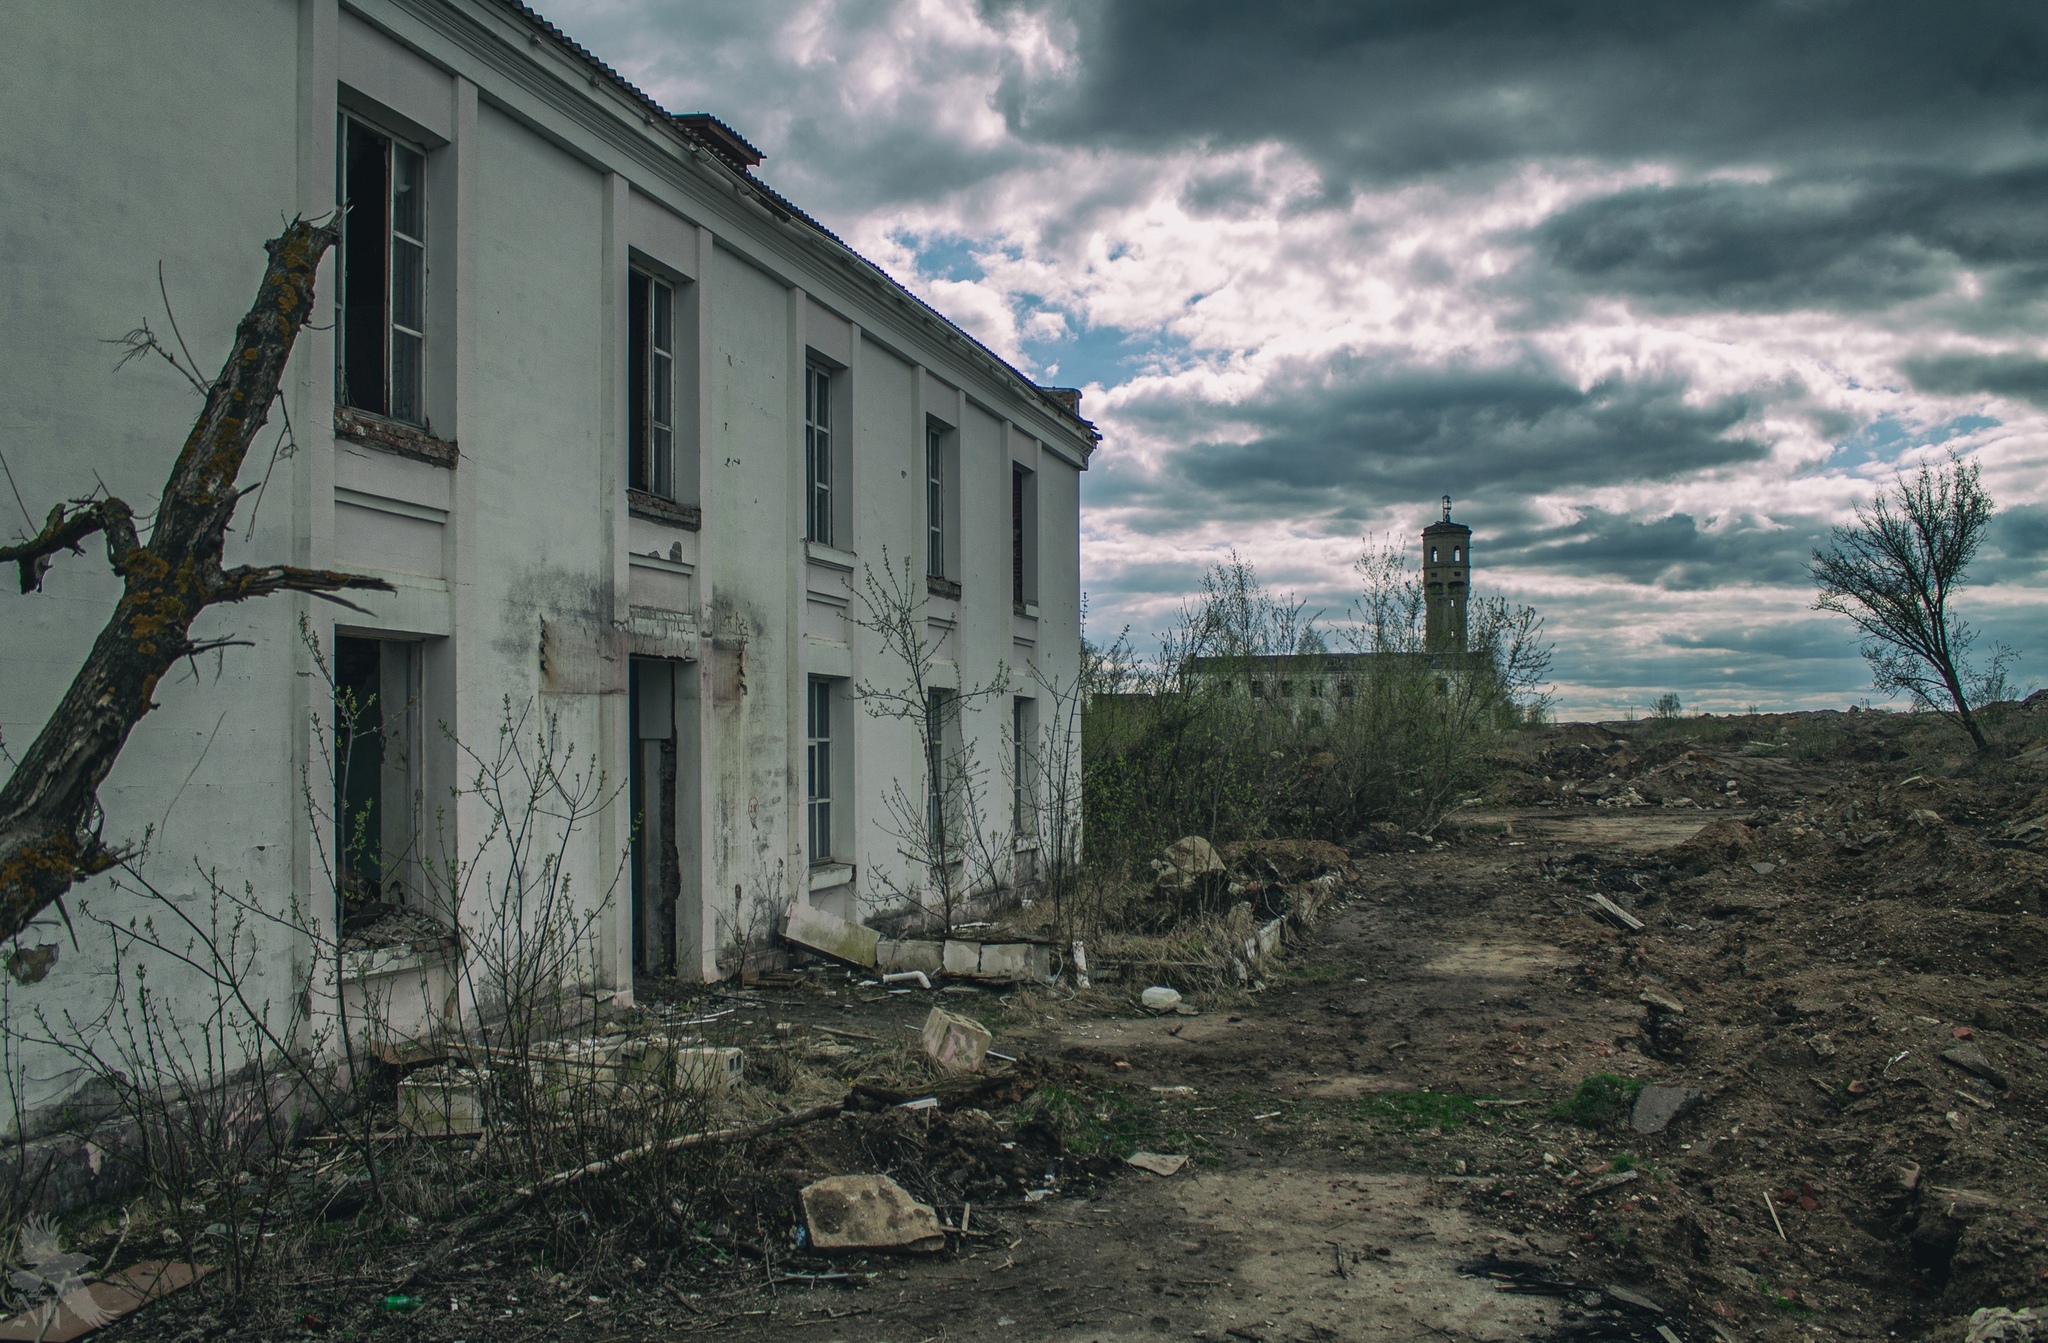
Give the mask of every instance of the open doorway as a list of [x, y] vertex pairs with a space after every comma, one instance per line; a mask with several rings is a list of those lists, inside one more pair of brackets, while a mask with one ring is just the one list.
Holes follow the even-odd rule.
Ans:
[[678, 905], [683, 886], [685, 847], [690, 830], [678, 801], [690, 792], [679, 785], [684, 776], [685, 716], [678, 714], [679, 664], [667, 659], [633, 658], [630, 684], [632, 736], [629, 764], [629, 795], [634, 823], [631, 856], [633, 962], [636, 972], [665, 977], [676, 974]]

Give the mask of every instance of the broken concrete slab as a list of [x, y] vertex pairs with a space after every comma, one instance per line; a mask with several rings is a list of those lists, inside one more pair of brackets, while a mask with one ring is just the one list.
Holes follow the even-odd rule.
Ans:
[[1647, 1134], [1659, 1133], [1697, 1104], [1702, 1094], [1698, 1089], [1653, 1084], [1644, 1086], [1638, 1094], [1631, 1115], [1631, 1125], [1639, 1132]]
[[875, 966], [880, 935], [875, 931], [798, 900], [791, 903], [783, 933], [786, 940], [849, 964], [870, 968]]
[[1647, 1006], [1654, 1012], [1676, 1015], [1683, 1015], [1686, 1009], [1679, 1001], [1653, 989], [1645, 989], [1639, 995], [1639, 1002]]
[[943, 963], [943, 944], [938, 940], [896, 939], [882, 939], [878, 941], [875, 968], [886, 973], [921, 971], [929, 975], [941, 974]]
[[1179, 1006], [1183, 996], [1176, 990], [1167, 986], [1153, 986], [1145, 989], [1140, 995], [1140, 1004], [1148, 1010], [1156, 1012], [1164, 1012], [1171, 1011]]
[[946, 1239], [934, 1209], [918, 1202], [886, 1175], [847, 1175], [826, 1178], [804, 1188], [801, 1194], [811, 1246], [820, 1251], [893, 1250], [920, 1253], [942, 1250]]
[[419, 1070], [399, 1081], [397, 1089], [397, 1109], [400, 1123], [415, 1132], [447, 1136], [480, 1133], [484, 1126], [485, 1093], [492, 1083], [491, 1072], [452, 1064]]
[[978, 1072], [982, 1069], [993, 1034], [976, 1021], [934, 1007], [928, 1015], [921, 1036], [923, 1051], [942, 1070], [952, 1072]]
[[2007, 1077], [1986, 1055], [1976, 1043], [1963, 1043], [1943, 1052], [1940, 1056], [1944, 1061], [1975, 1076], [1983, 1078], [2001, 1089], [2007, 1086]]
[[744, 1053], [739, 1047], [688, 1047], [675, 1049], [673, 1053], [674, 1073], [678, 1087], [687, 1092], [708, 1095], [727, 1094], [736, 1089], [744, 1081]]
[[1049, 982], [1056, 974], [1056, 954], [1052, 945], [1021, 943], [983, 943], [980, 947], [976, 976], [981, 979], [1010, 983]]
[[977, 942], [949, 938], [943, 945], [942, 962], [942, 973], [950, 977], [972, 978], [978, 975], [980, 970], [981, 944]]

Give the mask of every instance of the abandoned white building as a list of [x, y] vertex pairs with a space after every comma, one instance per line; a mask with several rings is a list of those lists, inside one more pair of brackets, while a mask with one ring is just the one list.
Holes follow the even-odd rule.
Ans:
[[[207, 878], [272, 906], [328, 900], [450, 918], [438, 873], [473, 856], [493, 818], [467, 785], [511, 706], [527, 737], [554, 721], [570, 764], [610, 789], [561, 855], [591, 913], [596, 987], [630, 994], [635, 971], [715, 978], [734, 939], [762, 933], [793, 900], [856, 916], [875, 893], [916, 884], [882, 806], [891, 787], [924, 788], [926, 761], [914, 725], [865, 713], [856, 686], [900, 683], [906, 672], [860, 624], [864, 577], [909, 566], [935, 693], [1010, 678], [953, 729], [992, 766], [1034, 734], [1040, 686], [1073, 684], [1079, 664], [1078, 486], [1096, 441], [1073, 392], [1038, 387], [760, 182], [747, 141], [709, 115], [673, 115], [513, 0], [256, 0], [156, 7], [80, 1], [15, 11], [0, 58], [1, 367], [0, 444], [26, 515], [104, 486], [141, 507], [159, 488], [199, 403], [173, 370], [154, 360], [118, 371], [108, 339], [173, 310], [180, 338], [209, 373], [252, 295], [280, 221], [347, 209], [343, 239], [321, 271], [320, 316], [301, 336], [282, 397], [290, 443], [253, 454], [228, 560], [360, 570], [396, 589], [353, 596], [361, 611], [294, 594], [208, 612], [196, 635], [246, 640], [163, 686], [100, 793], [109, 838], [148, 839], [147, 872], [177, 898], [203, 900]], [[58, 563], [40, 593], [4, 597], [0, 725], [10, 746], [33, 738], [106, 621], [119, 587], [96, 552]], [[60, 950], [5, 981], [9, 1012], [83, 1005], [109, 983], [100, 940], [72, 942], [53, 913], [20, 940]], [[60, 1057], [29, 1052], [13, 1100], [31, 1110], [62, 1098], [73, 1076]], [[322, 663], [363, 712], [342, 797], [327, 752], [338, 728]], [[276, 1000], [303, 991], [307, 949], [272, 935], [256, 970]], [[450, 983], [430, 946], [365, 960], [352, 973]], [[72, 893], [72, 914], [127, 916], [104, 879]], [[1032, 846], [1025, 806], [989, 803], [1011, 853]], [[357, 824], [352, 844], [317, 819], [338, 807]], [[1026, 786], [1010, 769], [989, 769], [990, 791]]]

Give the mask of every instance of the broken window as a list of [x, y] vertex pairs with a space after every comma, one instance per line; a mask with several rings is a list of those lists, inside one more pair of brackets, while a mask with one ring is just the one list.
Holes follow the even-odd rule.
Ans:
[[421, 789], [421, 646], [413, 641], [337, 636], [334, 647], [334, 735], [336, 862], [342, 927], [347, 928], [374, 922], [393, 907], [421, 902], [418, 838]]
[[805, 415], [806, 539], [827, 546], [834, 545], [833, 510], [833, 483], [832, 378], [829, 370], [812, 364], [807, 367], [805, 377], [806, 402]]
[[629, 278], [629, 395], [632, 405], [629, 439], [629, 487], [665, 498], [674, 498], [676, 377], [675, 288], [668, 281], [634, 270]]
[[813, 865], [830, 862], [833, 856], [832, 800], [833, 740], [832, 683], [828, 678], [811, 677], [807, 686], [806, 743], [808, 850]]
[[426, 235], [425, 156], [421, 151], [345, 114], [341, 119], [339, 196], [344, 206], [339, 271], [339, 318], [337, 398], [343, 405], [424, 427], [425, 239]]

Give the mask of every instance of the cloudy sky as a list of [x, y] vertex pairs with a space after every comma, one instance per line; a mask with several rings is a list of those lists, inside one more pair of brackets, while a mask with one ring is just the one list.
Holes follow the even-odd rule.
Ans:
[[1105, 441], [1084, 483], [1083, 562], [1093, 636], [1160, 629], [1211, 563], [1236, 547], [1268, 580], [1342, 619], [1363, 537], [1411, 537], [1447, 492], [1476, 534], [1480, 584], [1546, 612], [1566, 712], [1610, 712], [1675, 690], [1691, 708], [1839, 706], [1869, 694], [1846, 622], [1812, 613], [1802, 564], [1815, 541], [1904, 464], [1954, 449], [1978, 461], [2001, 513], [1964, 600], [1967, 613], [2023, 654], [2021, 681], [2048, 679], [2048, 25], [2039, 0], [1894, 4], [1879, 0], [1236, 0], [542, 0], [546, 15], [673, 110], [716, 112], [767, 152], [760, 174], [1034, 378], [1081, 387]]

